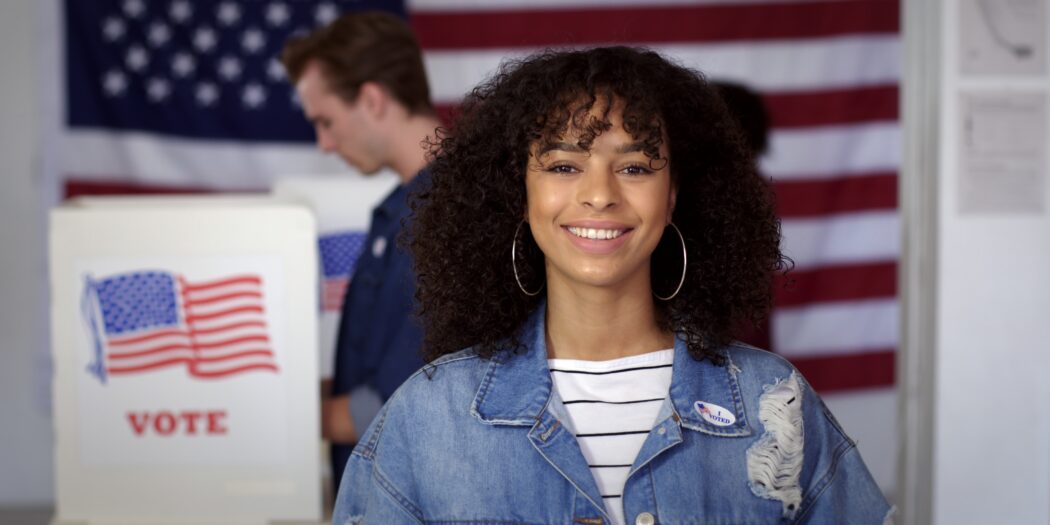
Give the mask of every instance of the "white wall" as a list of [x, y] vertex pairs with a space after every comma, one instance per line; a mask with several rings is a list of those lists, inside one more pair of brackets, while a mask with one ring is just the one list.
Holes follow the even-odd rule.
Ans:
[[52, 501], [52, 435], [44, 376], [47, 372], [46, 351], [41, 347], [47, 328], [45, 293], [46, 272], [40, 172], [39, 165], [38, 78], [36, 48], [37, 6], [35, 0], [6, 0], [0, 3], [0, 62], [4, 70], [0, 78], [0, 245], [0, 506], [41, 504]]
[[[960, 38], [972, 38], [972, 33], [959, 30], [960, 0], [940, 0], [941, 16], [923, 21], [941, 32], [940, 77], [939, 126], [939, 172], [920, 176], [937, 176], [935, 319], [934, 404], [932, 522], [939, 524], [1019, 523], [1044, 525], [1050, 523], [1050, 390], [1047, 386], [1050, 374], [1050, 185], [1045, 167], [1041, 174], [1044, 206], [1041, 212], [964, 213], [960, 210], [961, 134], [966, 123], [960, 112], [960, 92], [1015, 92], [1050, 94], [1050, 78], [1046, 73], [1025, 78], [997, 75], [962, 77], [958, 67]], [[1044, 32], [1049, 24], [1045, 17], [1037, 22]]]

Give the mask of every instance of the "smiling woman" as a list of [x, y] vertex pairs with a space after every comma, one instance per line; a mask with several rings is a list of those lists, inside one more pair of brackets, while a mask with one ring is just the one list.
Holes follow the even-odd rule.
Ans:
[[408, 242], [415, 256], [428, 364], [393, 396], [353, 453], [337, 501], [335, 522], [416, 523], [884, 523], [891, 511], [848, 437], [794, 367], [773, 354], [733, 342], [734, 328], [763, 317], [770, 303], [769, 272], [786, 269], [769, 187], [756, 173], [740, 132], [715, 91], [697, 74], [648, 51], [620, 47], [547, 53], [508, 64], [467, 98], [454, 128], [433, 145], [432, 182], [414, 201], [415, 223]]

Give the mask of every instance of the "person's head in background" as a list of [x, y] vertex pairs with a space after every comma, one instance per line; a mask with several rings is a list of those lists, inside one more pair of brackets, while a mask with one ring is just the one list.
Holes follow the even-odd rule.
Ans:
[[325, 152], [338, 154], [344, 161], [367, 175], [388, 167], [398, 173], [404, 183], [410, 180], [425, 164], [425, 151], [421, 143], [439, 124], [433, 106], [419, 46], [409, 26], [397, 16], [377, 11], [349, 13], [309, 35], [290, 39], [282, 52], [281, 60], [300, 98], [305, 115], [314, 126], [319, 148]]
[[744, 85], [726, 81], [712, 81], [711, 83], [717, 90], [728, 107], [730, 112], [736, 119], [744, 132], [748, 145], [756, 160], [768, 151], [769, 143], [769, 116], [765, 105], [760, 95]]

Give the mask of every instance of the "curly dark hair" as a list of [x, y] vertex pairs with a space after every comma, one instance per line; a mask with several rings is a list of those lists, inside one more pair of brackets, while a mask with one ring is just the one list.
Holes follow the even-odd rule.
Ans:
[[[735, 329], [747, 322], [760, 322], [771, 305], [770, 270], [784, 269], [791, 263], [779, 252], [780, 229], [769, 185], [757, 174], [744, 137], [714, 88], [697, 72], [675, 64], [651, 51], [620, 46], [572, 51], [547, 51], [521, 60], [505, 62], [495, 75], [474, 89], [461, 106], [452, 131], [441, 130], [432, 145], [431, 183], [412, 199], [413, 219], [407, 242], [415, 260], [418, 283], [417, 297], [425, 331], [424, 354], [428, 360], [471, 346], [484, 358], [507, 346], [520, 347], [518, 330], [545, 294], [529, 297], [518, 288], [510, 261], [512, 240], [526, 212], [525, 176], [531, 143], [556, 141], [571, 127], [581, 132], [580, 144], [585, 147], [608, 127], [609, 100], [622, 101], [624, 130], [643, 143], [650, 159], [658, 161], [661, 142], [667, 141], [671, 176], [678, 193], [672, 218], [684, 237], [688, 252], [688, 272], [680, 293], [668, 302], [657, 301], [660, 327], [681, 334], [694, 358], [722, 362], [716, 349], [732, 340]], [[677, 236], [666, 231], [652, 258], [653, 289], [668, 296], [681, 276], [681, 248]], [[518, 237], [518, 268], [521, 280], [530, 291], [543, 285], [543, 256], [525, 226]], [[596, 103], [605, 108], [604, 119], [588, 116]]]

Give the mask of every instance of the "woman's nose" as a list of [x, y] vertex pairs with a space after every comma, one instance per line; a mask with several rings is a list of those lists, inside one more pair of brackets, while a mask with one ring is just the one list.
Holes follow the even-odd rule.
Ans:
[[600, 171], [589, 171], [580, 178], [580, 184], [578, 192], [578, 201], [583, 205], [598, 211], [602, 211], [617, 205], [620, 199], [618, 182], [613, 172], [606, 170]]

